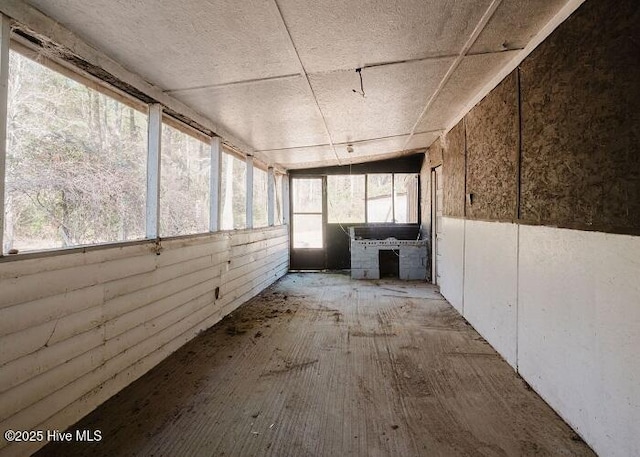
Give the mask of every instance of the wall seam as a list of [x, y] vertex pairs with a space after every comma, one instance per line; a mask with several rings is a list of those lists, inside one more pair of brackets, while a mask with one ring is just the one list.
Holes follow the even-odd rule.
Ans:
[[515, 369], [519, 374], [519, 366], [520, 312], [520, 299], [519, 295], [520, 287], [520, 232], [522, 185], [522, 139], [523, 135], [522, 124], [522, 104], [521, 81], [521, 70], [519, 65], [515, 70], [517, 110], [518, 115], [517, 120], [518, 135], [517, 140], [516, 163], [516, 212], [515, 216], [516, 220], [516, 265], [515, 322]]

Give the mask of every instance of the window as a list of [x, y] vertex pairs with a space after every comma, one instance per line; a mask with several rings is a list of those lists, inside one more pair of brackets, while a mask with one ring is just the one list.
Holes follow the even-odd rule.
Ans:
[[145, 238], [146, 153], [147, 119], [144, 113], [137, 110], [132, 102], [125, 103], [105, 94], [106, 90], [91, 82], [81, 83], [62, 74], [63, 70], [47, 60], [41, 60], [46, 66], [12, 50], [9, 56], [8, 121], [6, 174], [4, 252], [14, 249], [25, 251], [129, 240]]
[[394, 174], [394, 200], [395, 222], [400, 223], [418, 223], [418, 174]]
[[161, 154], [160, 219], [160, 236], [174, 236], [208, 232], [209, 222], [209, 187], [210, 165], [210, 149], [207, 144], [163, 122], [162, 129]]
[[222, 153], [221, 176], [221, 200], [220, 204], [221, 212], [221, 226], [223, 230], [240, 229], [245, 228], [246, 224], [246, 162], [243, 161], [227, 153]]
[[268, 197], [267, 188], [268, 182], [267, 173], [260, 168], [254, 167], [253, 182], [253, 228], [264, 227], [268, 225], [268, 214], [267, 216], [268, 208]]
[[332, 175], [327, 177], [328, 223], [342, 223], [365, 222], [365, 175]]
[[322, 195], [322, 178], [311, 178], [307, 179], [293, 178], [292, 183], [293, 209], [292, 232], [293, 230], [293, 248], [323, 248], [323, 238]]
[[371, 174], [367, 175], [367, 216], [368, 222], [378, 223], [393, 222], [393, 175], [389, 173], [387, 174]]

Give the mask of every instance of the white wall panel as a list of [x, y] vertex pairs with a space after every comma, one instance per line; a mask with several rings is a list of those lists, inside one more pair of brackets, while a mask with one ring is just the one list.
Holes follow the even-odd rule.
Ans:
[[[0, 263], [0, 429], [64, 429], [143, 374], [204, 329], [208, 328], [286, 273], [288, 269], [288, 230], [285, 225], [257, 230], [222, 232], [162, 242], [159, 256], [153, 242], [48, 256], [38, 259], [13, 259]], [[28, 455], [40, 446], [8, 445], [3, 439], [0, 443], [0, 455]], [[214, 297], [217, 286], [221, 289], [218, 299]]]
[[467, 220], [465, 227], [465, 241], [464, 316], [485, 339], [495, 348], [512, 367], [516, 368], [517, 342], [517, 270], [518, 228], [516, 224]]
[[463, 291], [464, 257], [464, 248], [465, 220], [453, 218], [443, 217], [443, 225], [442, 236], [439, 241], [439, 252], [442, 256], [440, 293], [462, 314], [463, 312]]
[[522, 375], [547, 402], [566, 419], [599, 454], [612, 457], [640, 455], [640, 355], [640, 237], [542, 227], [520, 226], [519, 313], [519, 368]]

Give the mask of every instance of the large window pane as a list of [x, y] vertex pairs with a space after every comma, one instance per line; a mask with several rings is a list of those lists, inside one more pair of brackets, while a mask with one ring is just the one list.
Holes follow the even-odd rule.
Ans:
[[4, 250], [16, 249], [23, 251], [138, 239], [144, 237], [145, 217], [147, 116], [129, 106], [11, 50], [9, 66], [8, 116], [4, 243]]
[[294, 214], [293, 219], [293, 248], [323, 248], [322, 214], [320, 214]]
[[317, 178], [309, 179], [304, 179], [294, 178], [292, 181], [293, 213], [322, 213], [322, 180]]
[[336, 175], [327, 177], [328, 223], [342, 223], [365, 222], [365, 175]]
[[395, 205], [395, 218], [398, 223], [418, 223], [418, 184], [419, 174], [395, 174], [394, 179], [395, 193], [394, 191]]
[[163, 123], [162, 128], [161, 161], [160, 232], [161, 236], [173, 236], [208, 232], [209, 228], [209, 204], [210, 146], [194, 137]]
[[268, 218], [267, 213], [268, 209], [267, 176], [267, 172], [254, 166], [253, 185], [253, 225], [255, 228], [268, 226]]
[[245, 228], [246, 224], [246, 162], [241, 160], [227, 153], [223, 153], [222, 157], [221, 172], [221, 225], [223, 230], [240, 229]]
[[367, 176], [367, 216], [368, 222], [393, 222], [393, 207], [392, 174], [371, 174]]

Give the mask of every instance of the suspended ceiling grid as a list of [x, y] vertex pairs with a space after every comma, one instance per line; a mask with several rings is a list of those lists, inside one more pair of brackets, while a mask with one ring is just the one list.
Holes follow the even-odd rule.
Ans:
[[[252, 147], [258, 159], [289, 169], [367, 161], [397, 156], [431, 144], [490, 79], [563, 7], [568, 0], [477, 0], [455, 1], [431, 0], [254, 0], [236, 1], [214, 0], [184, 0], [177, 2], [114, 0], [31, 0], [27, 2], [130, 70], [212, 120]], [[357, 68], [361, 68], [363, 95]]]

